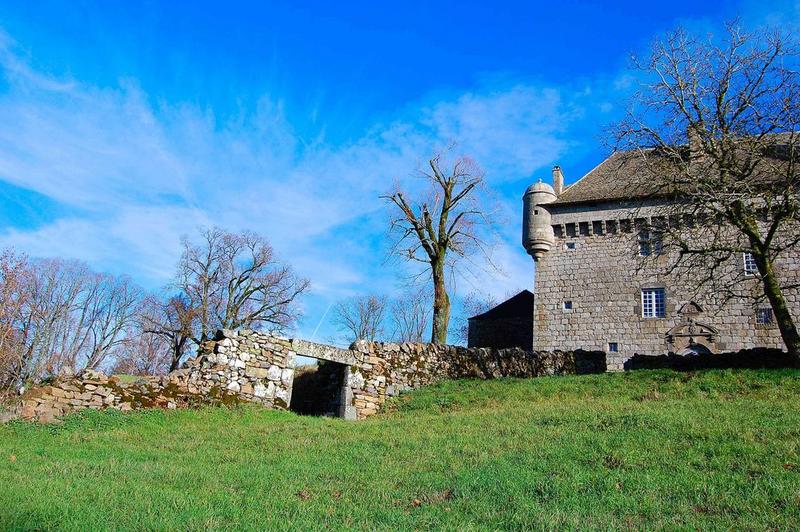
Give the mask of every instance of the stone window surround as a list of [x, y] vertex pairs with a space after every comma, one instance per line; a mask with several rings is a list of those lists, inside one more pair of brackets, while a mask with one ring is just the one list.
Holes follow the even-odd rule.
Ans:
[[[760, 306], [755, 309], [754, 316], [754, 321], [757, 328], [762, 329], [767, 329], [776, 328], [777, 326], [775, 319], [774, 313], [771, 307], [764, 306]], [[762, 321], [767, 315], [768, 317], [767, 321]]]
[[750, 277], [754, 276], [758, 274], [758, 269], [753, 256], [752, 252], [742, 252], [743, 264], [743, 271], [745, 276]]
[[[658, 282], [642, 283], [636, 295], [636, 303], [634, 306], [636, 317], [643, 321], [662, 320], [667, 320], [674, 309], [670, 301], [670, 294], [665, 284]], [[664, 316], [652, 317], [643, 317], [642, 294], [645, 290], [652, 290], [655, 289], [661, 289], [664, 293]]]
[[639, 256], [643, 257], [647, 257], [655, 255], [661, 255], [663, 252], [663, 246], [661, 238], [661, 234], [653, 230], [649, 227], [643, 227], [638, 231], [637, 240], [638, 240]]

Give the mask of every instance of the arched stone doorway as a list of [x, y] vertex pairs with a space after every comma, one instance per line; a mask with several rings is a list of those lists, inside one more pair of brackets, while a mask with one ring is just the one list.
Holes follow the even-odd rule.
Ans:
[[704, 345], [700, 344], [692, 344], [684, 348], [681, 352], [677, 353], [682, 356], [688, 356], [707, 355], [712, 353], [709, 348]]
[[695, 302], [691, 301], [682, 306], [679, 312], [679, 322], [665, 333], [665, 342], [669, 353], [692, 356], [713, 353], [712, 348], [718, 336], [718, 330], [713, 326], [698, 319], [703, 313], [702, 307]]

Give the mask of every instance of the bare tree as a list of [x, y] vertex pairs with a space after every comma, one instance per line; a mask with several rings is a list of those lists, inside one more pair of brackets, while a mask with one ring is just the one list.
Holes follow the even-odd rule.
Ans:
[[172, 347], [166, 337], [154, 334], [143, 333], [132, 335], [120, 350], [115, 354], [114, 361], [111, 371], [115, 374], [144, 375], [154, 375], [163, 374], [171, 371], [172, 355]]
[[[657, 234], [666, 252], [674, 251], [669, 271], [690, 273], [699, 285], [720, 287], [731, 296], [768, 300], [787, 350], [800, 360], [800, 337], [786, 297], [798, 291], [797, 267], [788, 266], [787, 255], [797, 256], [800, 239], [800, 179], [798, 175], [798, 122], [800, 118], [800, 80], [797, 44], [777, 31], [768, 30], [749, 35], [734, 24], [728, 24], [723, 38], [699, 38], [679, 29], [655, 44], [649, 60], [633, 60], [644, 86], [634, 95], [628, 116], [616, 128], [616, 147], [635, 152], [641, 179], [638, 189], [647, 191], [652, 198], [667, 198], [659, 210], [653, 212], [651, 230]], [[749, 279], [735, 273], [744, 256], [751, 257], [756, 267]]]
[[[166, 371], [172, 371], [179, 368], [194, 335], [197, 315], [195, 309], [191, 307], [187, 298], [181, 294], [164, 299], [152, 295], [144, 300], [140, 314], [141, 337], [155, 336], [161, 339], [160, 343], [151, 338], [145, 338], [138, 341], [146, 348], [142, 353], [142, 367], [165, 366]], [[155, 350], [159, 345], [168, 353], [163, 357], [157, 357]], [[166, 358], [166, 364], [156, 363], [160, 358]]]
[[54, 259], [42, 259], [34, 261], [8, 259], [3, 275], [3, 282], [9, 289], [2, 295], [8, 303], [3, 320], [3, 329], [7, 334], [4, 340], [4, 357], [10, 357], [12, 362], [4, 371], [6, 384], [19, 384], [30, 378], [100, 366], [129, 340], [141, 291], [126, 278], [93, 272], [84, 263]]
[[24, 348], [21, 358], [20, 380], [57, 372], [69, 365], [70, 361], [76, 359], [86, 340], [87, 325], [91, 320], [87, 306], [78, 304], [79, 296], [87, 290], [84, 285], [88, 270], [84, 265], [76, 262], [69, 262], [58, 259], [43, 259], [31, 263], [28, 303], [20, 316], [19, 331]]
[[129, 341], [131, 328], [134, 324], [142, 294], [141, 290], [126, 277], [118, 277], [107, 274], [93, 274], [89, 281], [90, 291], [86, 299], [81, 300], [81, 313], [85, 307], [89, 307], [90, 317], [86, 332], [87, 338], [85, 344], [85, 361], [81, 363], [73, 362], [73, 367], [82, 366], [86, 368], [96, 369], [120, 346]]
[[216, 329], [223, 328], [235, 329], [245, 327], [281, 330], [293, 325], [299, 317], [300, 310], [295, 299], [308, 289], [309, 281], [296, 276], [290, 266], [276, 259], [272, 248], [264, 238], [252, 232], [231, 233], [218, 228], [203, 230], [201, 244], [195, 245], [185, 238], [183, 242], [183, 253], [178, 266], [177, 286], [186, 297], [190, 307], [197, 315], [199, 325], [194, 341], [199, 343], [210, 338]]
[[24, 311], [28, 304], [30, 277], [30, 265], [26, 256], [18, 255], [10, 250], [5, 250], [0, 256], [0, 391], [11, 387], [18, 382], [24, 365], [23, 361], [24, 347], [19, 328], [19, 324]]
[[333, 322], [339, 330], [347, 334], [347, 341], [361, 340], [374, 341], [383, 333], [383, 322], [388, 300], [382, 296], [369, 295], [349, 298], [336, 304], [334, 308]]
[[431, 298], [429, 292], [418, 287], [408, 290], [392, 302], [390, 310], [391, 318], [394, 328], [394, 336], [397, 341], [404, 342], [423, 342], [425, 333], [431, 314]]
[[447, 289], [447, 276], [459, 260], [472, 260], [474, 253], [481, 253], [488, 259], [485, 242], [481, 237], [481, 226], [492, 226], [491, 211], [481, 204], [479, 194], [484, 182], [484, 173], [474, 161], [465, 157], [459, 158], [454, 162], [450, 171], [443, 171], [441, 155], [435, 155], [428, 163], [430, 171], [420, 173], [430, 186], [430, 191], [417, 201], [410, 200], [399, 187], [392, 193], [382, 197], [397, 209], [396, 214], [391, 221], [391, 231], [395, 236], [393, 252], [403, 259], [424, 264], [433, 284], [433, 317], [431, 342], [441, 344], [446, 343], [451, 305]]

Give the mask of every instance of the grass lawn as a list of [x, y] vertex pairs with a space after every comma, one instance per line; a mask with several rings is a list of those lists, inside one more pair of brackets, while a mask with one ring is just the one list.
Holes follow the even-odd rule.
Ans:
[[800, 370], [758, 371], [744, 370], [683, 373], [660, 371], [541, 379], [449, 382], [413, 392], [393, 402], [388, 412], [360, 423], [305, 417], [255, 408], [152, 411], [123, 415], [112, 412], [70, 416], [61, 426], [36, 426], [17, 422], [0, 427], [0, 529], [290, 529], [380, 529], [679, 528], [800, 529]]

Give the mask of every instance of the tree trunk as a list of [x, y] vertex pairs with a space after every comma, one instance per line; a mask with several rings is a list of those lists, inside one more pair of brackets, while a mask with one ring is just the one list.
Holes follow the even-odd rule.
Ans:
[[431, 343], [436, 344], [445, 344], [447, 341], [447, 334], [450, 316], [450, 303], [445, 284], [445, 270], [443, 261], [437, 261], [432, 264], [432, 275], [434, 286], [433, 317]]
[[174, 339], [172, 349], [173, 351], [169, 371], [170, 372], [174, 371], [180, 368], [181, 360], [183, 356], [183, 351], [185, 343], [188, 339], [185, 337]]
[[[795, 365], [800, 367], [800, 336], [790, 312], [785, 298], [783, 294], [772, 264], [769, 260], [762, 260], [758, 267], [762, 267], [762, 280], [764, 288], [764, 292], [769, 301], [783, 340], [789, 354], [793, 357]], [[757, 261], [761, 257], [755, 257]]]
[[173, 346], [173, 351], [171, 359], [170, 367], [169, 368], [169, 372], [175, 371], [175, 370], [179, 369], [181, 356], [179, 347], [176, 341]]

